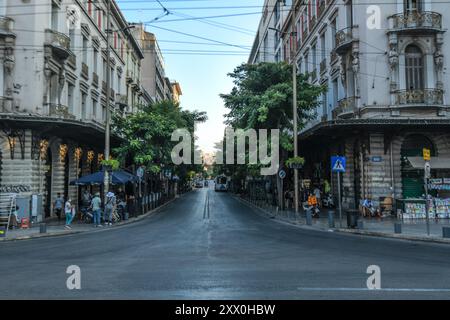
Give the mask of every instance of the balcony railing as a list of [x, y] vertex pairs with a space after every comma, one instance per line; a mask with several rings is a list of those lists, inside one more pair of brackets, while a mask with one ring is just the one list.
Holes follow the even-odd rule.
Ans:
[[13, 31], [14, 25], [14, 20], [8, 17], [4, 16], [0, 16], [0, 35], [11, 35]]
[[389, 17], [391, 29], [392, 28], [395, 30], [401, 31], [426, 30], [432, 30], [437, 31], [442, 30], [442, 15], [438, 13], [434, 12], [424, 11], [410, 11], [412, 12], [402, 13], [396, 14]]
[[344, 52], [349, 48], [350, 48], [352, 43], [357, 40], [355, 36], [355, 31], [353, 27], [348, 27], [337, 32], [335, 36], [335, 51], [339, 54], [343, 53]]
[[45, 44], [46, 46], [50, 46], [53, 50], [55, 54], [64, 59], [67, 59], [72, 53], [70, 49], [70, 38], [66, 35], [62, 33], [50, 29], [46, 29], [45, 32]]
[[89, 68], [87, 64], [83, 62], [82, 64], [81, 75], [85, 80], [89, 80]]
[[99, 82], [99, 77], [97, 73], [93, 72], [92, 75], [92, 85], [97, 88], [98, 88]]
[[50, 117], [52, 117], [70, 120], [74, 120], [75, 116], [70, 113], [68, 107], [60, 104], [49, 103], [44, 106], [44, 110], [46, 110], [46, 114]]
[[339, 117], [352, 114], [356, 111], [357, 107], [356, 102], [356, 97], [352, 96], [353, 97], [348, 97], [340, 100], [338, 101], [338, 105], [332, 112], [333, 118], [335, 119]]
[[438, 89], [421, 89], [419, 90], [399, 90], [395, 92], [396, 97], [396, 101], [397, 105], [415, 105], [419, 104], [424, 105], [443, 105], [443, 91]]

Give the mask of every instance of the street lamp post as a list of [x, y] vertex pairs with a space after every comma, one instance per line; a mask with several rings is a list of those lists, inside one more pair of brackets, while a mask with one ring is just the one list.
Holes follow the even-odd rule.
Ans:
[[[293, 141], [294, 145], [294, 158], [298, 157], [298, 128], [297, 105], [297, 67], [295, 59], [296, 52], [295, 51], [295, 46], [291, 44], [291, 61], [292, 65], [293, 93], [293, 133], [294, 137]], [[298, 172], [298, 168], [294, 168], [294, 203], [295, 213], [298, 214], [299, 210], [299, 192], [298, 183], [299, 177]], [[293, 32], [287, 33], [275, 28], [268, 28], [280, 33], [286, 34], [290, 34], [290, 37], [292, 37], [291, 41], [296, 41], [297, 32]], [[295, 16], [295, 7], [294, 9], [294, 18]]]
[[[104, 153], [105, 159], [107, 162], [110, 158], [110, 100], [111, 96], [110, 83], [111, 79], [110, 55], [110, 34], [111, 4], [111, 0], [107, 0], [107, 10], [106, 33], [106, 55], [107, 59], [106, 66], [106, 101], [105, 124], [105, 148]], [[104, 170], [104, 193], [105, 197], [109, 190], [109, 175], [108, 170]]]

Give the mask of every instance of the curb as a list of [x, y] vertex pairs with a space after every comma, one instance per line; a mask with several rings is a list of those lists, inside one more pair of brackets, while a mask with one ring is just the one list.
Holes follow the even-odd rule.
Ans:
[[372, 231], [353, 229], [334, 228], [334, 229], [319, 227], [310, 226], [291, 221], [285, 219], [281, 219], [264, 209], [257, 206], [253, 204], [247, 200], [233, 195], [234, 198], [248, 206], [258, 210], [263, 213], [271, 219], [281, 223], [289, 224], [289, 225], [306, 230], [321, 232], [333, 232], [353, 235], [357, 235], [390, 239], [402, 240], [418, 242], [422, 242], [444, 244], [450, 244], [450, 239], [441, 238], [433, 237], [405, 235], [403, 234], [395, 234]]
[[78, 234], [85, 233], [91, 233], [102, 232], [115, 229], [120, 227], [139, 222], [144, 219], [148, 217], [153, 215], [165, 207], [179, 199], [189, 192], [186, 193], [175, 198], [170, 200], [162, 205], [142, 215], [135, 218], [130, 219], [126, 221], [122, 221], [114, 225], [110, 228], [97, 229], [78, 231], [58, 231], [47, 233], [42, 234], [38, 233], [33, 235], [21, 236], [14, 238], [0, 238], [0, 242], [6, 242], [26, 240], [44, 238], [58, 237]]

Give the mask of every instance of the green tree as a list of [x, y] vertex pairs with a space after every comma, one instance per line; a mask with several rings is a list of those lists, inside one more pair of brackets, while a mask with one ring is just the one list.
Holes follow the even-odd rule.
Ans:
[[[283, 164], [293, 150], [293, 89], [292, 66], [286, 63], [277, 63], [243, 64], [237, 67], [229, 76], [233, 79], [234, 85], [230, 93], [221, 95], [226, 107], [229, 111], [225, 116], [227, 125], [235, 129], [280, 129], [280, 158]], [[316, 110], [320, 103], [319, 96], [326, 91], [326, 86], [315, 85], [308, 82], [309, 75], [300, 73], [297, 77], [297, 105], [296, 114], [299, 130], [303, 128], [308, 121], [316, 117]], [[255, 174], [255, 166], [243, 166], [247, 176]], [[243, 172], [235, 167], [234, 171], [242, 176]]]
[[157, 173], [164, 167], [174, 169], [174, 173], [186, 177], [189, 171], [197, 168], [193, 165], [186, 165], [175, 168], [172, 167], [171, 153], [174, 146], [177, 142], [171, 142], [171, 135], [176, 129], [185, 128], [193, 135], [195, 122], [203, 122], [207, 120], [206, 112], [182, 110], [179, 105], [169, 101], [164, 101], [150, 105], [141, 107], [139, 111], [126, 117], [118, 115], [114, 115], [112, 119], [112, 129], [115, 134], [122, 138], [122, 144], [113, 150], [114, 154], [119, 160], [124, 161], [131, 158], [134, 164], [146, 166], [150, 172]]

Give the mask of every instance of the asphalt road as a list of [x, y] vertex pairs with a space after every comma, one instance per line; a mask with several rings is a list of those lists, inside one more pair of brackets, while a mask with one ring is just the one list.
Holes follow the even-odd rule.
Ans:
[[[212, 190], [203, 189], [194, 191], [162, 209], [159, 213], [138, 223], [99, 232], [70, 236], [0, 243], [0, 298], [22, 299], [26, 298], [109, 299], [290, 299], [450, 299], [450, 246], [418, 243], [305, 230], [271, 220], [262, 216], [225, 193], [216, 193]], [[368, 290], [366, 286], [368, 276], [366, 272], [368, 265], [378, 265], [381, 269], [381, 290]], [[81, 290], [68, 290], [66, 268], [75, 264], [81, 268]]]

